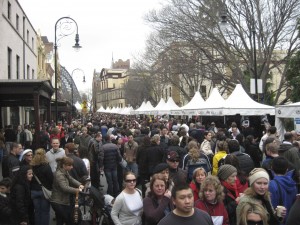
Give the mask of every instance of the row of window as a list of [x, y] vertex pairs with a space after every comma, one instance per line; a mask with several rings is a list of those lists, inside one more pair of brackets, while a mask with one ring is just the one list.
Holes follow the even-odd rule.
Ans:
[[[31, 45], [30, 44], [30, 33], [28, 29], [27, 28], [26, 35], [26, 43], [30, 46], [31, 46], [31, 47], [33, 51], [35, 46], [34, 43], [34, 37], [31, 38]], [[12, 15], [11, 10], [11, 4], [8, 0], [7, 13], [7, 18], [11, 21], [12, 19], [11, 13]], [[16, 14], [16, 18], [15, 25], [16, 30], [19, 32], [19, 27], [20, 29], [19, 22], [19, 16], [20, 15]], [[25, 28], [25, 15], [23, 18], [23, 28]], [[24, 38], [25, 40], [25, 37], [23, 37]]]
[[[8, 65], [7, 71], [8, 79], [14, 79], [12, 72], [13, 68], [13, 58], [12, 49], [8, 47], [7, 52], [7, 67]], [[24, 72], [23, 77], [23, 79], [35, 79], [35, 70], [30, 68], [30, 67], [27, 63], [27, 67], [26, 74]], [[20, 56], [18, 55], [16, 55], [15, 59], [16, 61], [15, 60], [16, 71], [15, 69], [16, 74], [15, 79], [20, 79]]]
[[104, 94], [101, 95], [100, 93], [98, 96], [98, 101], [102, 102], [103, 101], [107, 101], [115, 99], [122, 99], [123, 97], [123, 91], [121, 90], [117, 90], [115, 91], [114, 91]]

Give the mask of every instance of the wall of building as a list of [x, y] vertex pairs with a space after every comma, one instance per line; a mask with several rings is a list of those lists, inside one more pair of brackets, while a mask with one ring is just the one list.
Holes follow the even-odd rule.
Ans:
[[[8, 79], [8, 48], [12, 49], [11, 50], [11, 75], [10, 79], [17, 79], [17, 56], [19, 56], [19, 79], [24, 79], [24, 74], [26, 79], [31, 79], [37, 77], [37, 59], [36, 32], [19, 4], [17, 0], [3, 0], [2, 5], [0, 9], [0, 31], [1, 35], [0, 48], [0, 79]], [[27, 65], [29, 69], [29, 74], [27, 74]]]

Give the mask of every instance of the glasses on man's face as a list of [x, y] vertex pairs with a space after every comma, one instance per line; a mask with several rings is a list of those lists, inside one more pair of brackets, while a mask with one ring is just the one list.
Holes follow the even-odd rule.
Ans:
[[124, 181], [127, 183], [135, 183], [136, 181], [136, 179], [130, 179], [132, 180], [128, 179]]
[[259, 221], [247, 220], [247, 225], [263, 225], [263, 221], [261, 220]]

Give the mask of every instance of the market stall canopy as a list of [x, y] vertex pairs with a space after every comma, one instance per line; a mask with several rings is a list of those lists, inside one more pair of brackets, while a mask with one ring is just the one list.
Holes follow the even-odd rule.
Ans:
[[300, 102], [295, 102], [297, 103], [293, 103], [286, 105], [277, 105], [276, 108], [276, 117], [283, 118], [300, 118]]
[[103, 113], [107, 112], [106, 111], [102, 105], [97, 111], [98, 112]]
[[181, 110], [180, 109], [179, 105], [178, 107], [171, 96], [168, 100], [161, 108], [157, 109], [155, 107], [154, 112], [154, 113], [158, 115], [171, 114], [171, 111]]
[[199, 91], [197, 91], [194, 96], [191, 100], [190, 102], [185, 105], [181, 107], [177, 110], [172, 110], [171, 114], [174, 115], [197, 115], [197, 114], [196, 110], [204, 106], [204, 101]]
[[262, 115], [270, 114], [271, 115], [275, 115], [275, 107], [259, 103], [255, 101], [246, 93], [241, 84], [237, 84], [235, 88], [231, 94], [225, 102], [225, 115], [234, 115], [238, 114], [247, 116]]

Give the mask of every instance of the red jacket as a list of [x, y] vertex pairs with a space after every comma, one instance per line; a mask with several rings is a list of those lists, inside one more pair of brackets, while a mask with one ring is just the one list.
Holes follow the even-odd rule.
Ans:
[[229, 219], [227, 211], [223, 203], [223, 202], [212, 204], [202, 200], [197, 200], [199, 201], [195, 202], [195, 207], [202, 210], [206, 212], [211, 216], [214, 223], [215, 224], [220, 224], [215, 222], [218, 221], [223, 220], [222, 225], [229, 225]]
[[194, 181], [192, 181], [189, 185], [190, 187], [193, 191], [194, 198], [194, 202], [196, 202], [199, 198], [199, 190], [196, 185]]

